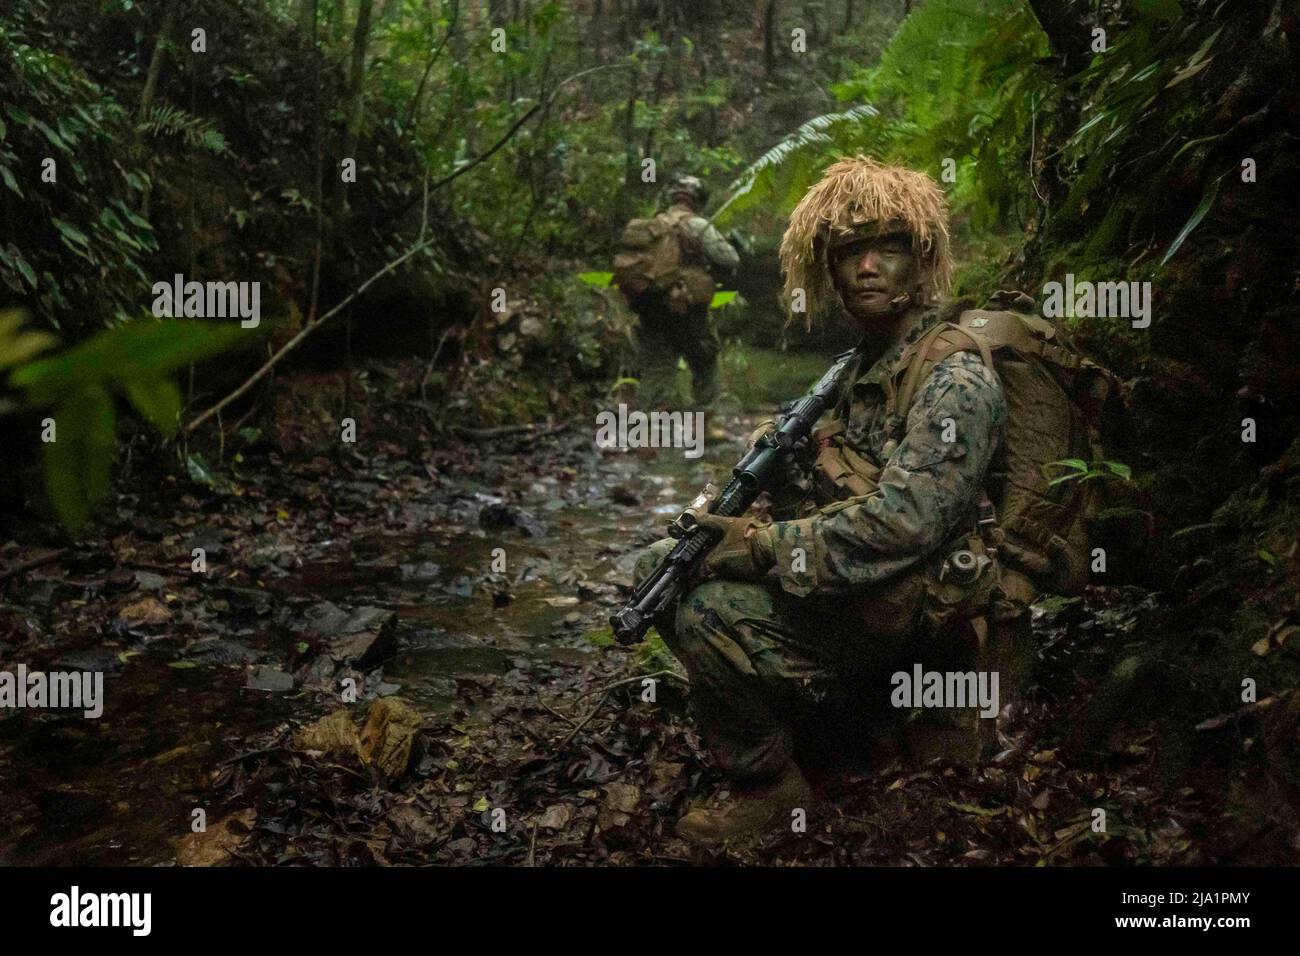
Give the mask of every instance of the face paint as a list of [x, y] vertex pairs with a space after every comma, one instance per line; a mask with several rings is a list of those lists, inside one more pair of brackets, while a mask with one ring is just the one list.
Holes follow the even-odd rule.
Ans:
[[843, 242], [830, 251], [831, 272], [845, 309], [854, 319], [867, 324], [875, 317], [886, 316], [918, 304], [921, 273], [920, 265], [912, 249], [910, 238], [903, 232], [891, 232], [876, 236], [865, 235]]

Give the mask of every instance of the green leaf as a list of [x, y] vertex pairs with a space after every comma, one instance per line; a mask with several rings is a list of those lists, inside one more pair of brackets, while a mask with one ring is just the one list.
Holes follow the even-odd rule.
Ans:
[[19, 310], [0, 311], [0, 369], [23, 364], [33, 356], [57, 343], [57, 337], [42, 331], [22, 331], [21, 326], [27, 316]]
[[1207, 189], [1202, 199], [1187, 222], [1173, 241], [1160, 262], [1160, 267], [1166, 265], [1178, 250], [1190, 234], [1203, 219], [1209, 211], [1218, 195], [1221, 182], [1221, 178], [1215, 180]]
[[579, 273], [578, 278], [587, 285], [595, 287], [610, 287], [613, 276], [613, 272], [603, 272], [595, 271]]
[[710, 303], [709, 308], [714, 309], [722, 307], [732, 302], [738, 295], [737, 291], [730, 290], [726, 291], [719, 291], [715, 292]]
[[189, 455], [186, 460], [187, 473], [191, 479], [197, 483], [210, 487], [215, 484], [215, 479], [201, 453], [196, 452]]
[[178, 427], [182, 404], [181, 392], [174, 382], [165, 378], [129, 380], [122, 383], [128, 398], [137, 411], [166, 437], [171, 437]]
[[37, 278], [33, 269], [20, 252], [15, 249], [12, 256], [14, 265], [17, 270], [33, 289], [37, 289]]
[[191, 669], [199, 667], [198, 662], [186, 660], [168, 662], [168, 667], [175, 669]]
[[55, 440], [43, 444], [43, 461], [47, 493], [57, 516], [68, 530], [74, 532], [84, 526], [95, 506], [108, 491], [116, 424], [115, 411], [111, 396], [99, 386], [90, 386], [68, 395], [54, 408]]
[[634, 388], [639, 388], [639, 379], [632, 377], [622, 377], [613, 382], [608, 391], [610, 395], [625, 386], [630, 386]]
[[1132, 475], [1130, 467], [1122, 463], [1110, 461], [1103, 461], [1102, 464], [1114, 474], [1119, 477], [1125, 480], [1131, 480]]
[[0, 178], [2, 178], [6, 186], [20, 197], [24, 196], [9, 168], [4, 165], [0, 165]]
[[176, 369], [226, 351], [236, 343], [256, 338], [235, 324], [177, 320], [160, 321], [147, 317], [104, 331], [60, 355], [32, 363], [16, 370], [10, 376], [11, 386], [27, 390], [28, 401], [40, 405], [52, 403], [69, 390], [83, 385], [157, 379]]
[[1086, 473], [1089, 469], [1088, 463], [1084, 460], [1075, 458], [1059, 460], [1047, 463], [1043, 467], [1044, 476], [1048, 474], [1048, 469], [1054, 466], [1059, 466], [1071, 469], [1080, 473]]

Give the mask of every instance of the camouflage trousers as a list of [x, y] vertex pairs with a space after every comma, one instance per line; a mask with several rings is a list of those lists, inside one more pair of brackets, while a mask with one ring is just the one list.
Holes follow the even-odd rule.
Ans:
[[642, 394], [651, 402], [666, 401], [672, 405], [678, 358], [683, 356], [691, 373], [694, 403], [707, 406], [717, 395], [719, 342], [706, 306], [696, 307], [684, 315], [676, 315], [670, 311], [665, 300], [647, 298], [635, 305], [639, 320], [638, 338], [640, 373], [639, 377], [643, 384]]
[[[923, 626], [890, 630], [870, 627], [845, 598], [794, 598], [774, 586], [713, 578], [690, 591], [655, 626], [689, 674], [693, 712], [701, 737], [720, 770], [737, 782], [758, 784], [778, 773], [789, 762], [843, 765], [885, 755], [924, 760], [934, 756], [973, 760], [987, 743], [993, 721], [980, 719], [975, 709], [937, 711], [893, 706], [891, 675], [920, 663], [926, 670], [972, 670], [979, 656], [973, 643], [954, 633], [937, 633]], [[644, 550], [634, 571], [638, 582], [650, 573], [675, 542], [665, 538]]]

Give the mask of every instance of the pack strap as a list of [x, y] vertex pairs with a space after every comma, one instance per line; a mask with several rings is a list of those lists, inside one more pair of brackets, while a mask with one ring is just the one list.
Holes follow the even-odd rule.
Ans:
[[954, 354], [963, 351], [977, 352], [988, 369], [995, 370], [990, 346], [979, 336], [956, 324], [940, 323], [929, 330], [901, 355], [894, 369], [906, 368], [901, 384], [889, 398], [887, 410], [893, 414], [906, 414], [922, 382], [935, 365]]

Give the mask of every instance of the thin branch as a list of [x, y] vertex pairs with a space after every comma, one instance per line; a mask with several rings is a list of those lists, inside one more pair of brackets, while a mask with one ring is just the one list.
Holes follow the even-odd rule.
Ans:
[[434, 240], [425, 238], [428, 224], [428, 201], [429, 187], [427, 171], [424, 182], [424, 200], [421, 227], [417, 241], [400, 256], [373, 274], [342, 301], [316, 319], [306, 324], [296, 335], [277, 350], [259, 369], [234, 391], [186, 424], [182, 429], [182, 435], [189, 435], [200, 425], [246, 393], [254, 385], [273, 369], [284, 356], [294, 349], [314, 331], [349, 305], [362, 294], [376, 281], [401, 265], [419, 251], [431, 244]]
[[586, 75], [603, 70], [629, 67], [632, 64], [607, 64], [589, 68], [572, 75], [559, 83], [546, 98], [534, 105], [515, 122], [498, 141], [477, 157], [441, 179], [435, 182], [431, 188], [435, 190], [459, 177], [470, 169], [489, 158], [497, 151], [536, 113], [549, 105], [564, 86]]
[[52, 563], [60, 559], [69, 549], [63, 548], [44, 553], [26, 561], [0, 571], [0, 583], [47, 564]]

